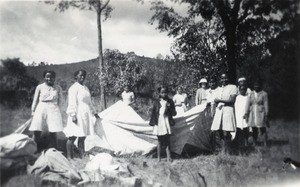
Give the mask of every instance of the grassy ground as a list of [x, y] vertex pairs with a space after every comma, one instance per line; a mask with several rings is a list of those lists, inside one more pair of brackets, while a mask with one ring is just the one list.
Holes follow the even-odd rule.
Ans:
[[[171, 164], [166, 163], [165, 160], [158, 164], [155, 158], [148, 158], [140, 156], [132, 157], [121, 157], [115, 158], [120, 162], [129, 164], [129, 169], [134, 176], [141, 178], [142, 186], [223, 186], [283, 186], [284, 183], [287, 186], [300, 185], [295, 183], [299, 179], [300, 172], [289, 167], [283, 168], [283, 157], [290, 157], [299, 161], [300, 140], [299, 122], [291, 121], [276, 120], [271, 122], [271, 128], [268, 129], [269, 139], [269, 147], [258, 147], [250, 149], [246, 152], [242, 152], [236, 155], [230, 155], [222, 153], [215, 155], [200, 155], [189, 158], [175, 158]], [[10, 110], [0, 106], [0, 120], [0, 135], [3, 136], [10, 133], [30, 117], [30, 110], [25, 108], [21, 109]], [[12, 173], [9, 179], [4, 182], [2, 181], [1, 185], [6, 186], [41, 186], [41, 179], [34, 176], [28, 176], [21, 170], [16, 173]], [[77, 159], [71, 161], [79, 168], [83, 168], [88, 160], [87, 156], [82, 159]], [[112, 181], [108, 186], [112, 185], [117, 186], [120, 184]], [[97, 186], [100, 184], [91, 184], [87, 186]], [[64, 186], [59, 184], [54, 184], [54, 186]], [[142, 109], [142, 113], [149, 109]]]

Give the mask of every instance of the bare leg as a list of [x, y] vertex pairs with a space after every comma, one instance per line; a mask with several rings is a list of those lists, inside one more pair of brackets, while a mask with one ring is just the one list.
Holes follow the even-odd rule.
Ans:
[[253, 140], [254, 146], [257, 146], [258, 138], [258, 128], [256, 127], [251, 128], [253, 129]]
[[49, 137], [50, 137], [50, 141], [49, 148], [53, 148], [57, 149], [57, 137], [55, 132], [50, 132]]
[[248, 146], [248, 137], [249, 135], [248, 128], [244, 128], [243, 131], [244, 138], [243, 136], [244, 140], [244, 145], [247, 146]]
[[162, 138], [158, 137], [157, 151], [157, 161], [160, 162], [161, 160], [161, 139]]
[[166, 149], [167, 157], [167, 162], [172, 162], [171, 153], [170, 148], [171, 150], [170, 141], [170, 136], [168, 135], [166, 135], [165, 139], [166, 143], [165, 141], [166, 145]]
[[72, 159], [74, 157], [73, 152], [74, 140], [75, 142], [76, 137], [72, 136], [74, 137], [69, 137], [66, 143], [67, 157], [67, 158]]
[[267, 146], [268, 137], [267, 136], [267, 132], [265, 127], [261, 127], [263, 128], [260, 128], [261, 133], [260, 133], [263, 137], [263, 142], [264, 146]]
[[225, 144], [224, 149], [225, 153], [229, 153], [228, 154], [232, 151], [230, 150], [231, 148], [231, 136], [230, 132], [224, 131], [223, 130], [224, 134], [224, 140]]
[[78, 140], [78, 146], [80, 153], [80, 154], [82, 158], [85, 151], [85, 145], [84, 145], [86, 137], [79, 137]]
[[41, 135], [41, 131], [35, 131], [34, 130], [32, 139], [36, 142], [37, 146], [37, 152], [40, 152], [41, 150], [40, 139]]

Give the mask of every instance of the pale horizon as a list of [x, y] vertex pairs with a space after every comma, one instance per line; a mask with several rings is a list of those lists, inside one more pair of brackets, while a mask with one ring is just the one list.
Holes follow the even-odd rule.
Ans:
[[[71, 63], [89, 60], [98, 57], [98, 41], [97, 32], [96, 13], [92, 11], [84, 11], [71, 8], [62, 13], [54, 10], [55, 6], [48, 5], [42, 2], [32, 1], [6, 1], [0, 1], [0, 21], [1, 25], [0, 34], [0, 59], [13, 58], [18, 58], [26, 65], [30, 64], [34, 61], [35, 63], [46, 62], [50, 64], [58, 64]], [[150, 4], [146, 1], [142, 4], [132, 0], [113, 0], [110, 2], [114, 9], [111, 14], [110, 18], [102, 22], [103, 49], [116, 49], [123, 53], [132, 52], [140, 56], [155, 58], [158, 54], [167, 55], [171, 55], [170, 48], [174, 39], [167, 36], [167, 33], [162, 33], [155, 29], [156, 25], [148, 24], [153, 13], [150, 9]], [[177, 5], [179, 10], [184, 9]]]

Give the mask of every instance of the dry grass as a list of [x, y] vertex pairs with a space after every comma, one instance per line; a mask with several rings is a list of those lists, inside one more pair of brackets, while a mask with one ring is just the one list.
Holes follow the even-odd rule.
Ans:
[[[175, 158], [173, 163], [169, 164], [164, 160], [158, 164], [155, 158], [136, 156], [132, 157], [126, 156], [116, 158], [120, 163], [129, 163], [129, 169], [134, 176], [141, 178], [142, 186], [206, 186], [272, 186], [279, 183], [286, 182], [289, 184], [294, 181], [298, 180], [300, 172], [287, 167], [283, 169], [283, 158], [288, 156], [299, 161], [299, 141], [299, 122], [291, 121], [293, 122], [277, 120], [271, 122], [271, 126], [268, 130], [270, 145], [269, 147], [258, 147], [244, 154], [230, 155], [222, 153], [215, 155], [200, 155], [190, 158]], [[29, 109], [20, 109], [11, 111], [1, 107], [1, 136], [9, 133], [19, 125], [30, 117], [30, 113]], [[10, 179], [1, 185], [5, 186], [41, 186], [41, 181], [38, 177], [28, 176], [23, 173], [12, 174]], [[83, 168], [88, 160], [86, 156], [85, 158], [72, 160], [72, 163], [79, 168]], [[106, 185], [118, 186], [121, 184], [110, 180]], [[47, 184], [51, 186], [65, 186], [60, 184]], [[97, 184], [91, 184], [87, 186], [97, 186]], [[147, 111], [147, 109], [140, 109], [143, 110]]]

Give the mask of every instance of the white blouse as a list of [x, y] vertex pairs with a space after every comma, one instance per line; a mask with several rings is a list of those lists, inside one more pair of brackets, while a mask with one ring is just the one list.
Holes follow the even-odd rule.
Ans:
[[76, 115], [78, 111], [77, 111], [79, 107], [84, 108], [89, 108], [94, 115], [96, 112], [94, 108], [92, 103], [91, 96], [89, 89], [84, 85], [82, 85], [76, 82], [69, 88], [68, 94], [69, 100], [68, 98], [68, 103], [67, 114], [71, 115], [69, 116], [74, 116]]
[[60, 105], [63, 99], [62, 90], [60, 86], [56, 85], [52, 86], [49, 86], [45, 83], [39, 84], [36, 88], [33, 100], [32, 107], [32, 111], [36, 111], [35, 110], [39, 102], [52, 102], [57, 104]]
[[121, 97], [122, 95], [122, 99], [124, 103], [129, 104], [133, 102], [134, 100], [134, 93], [130, 91], [130, 92], [123, 91]]

